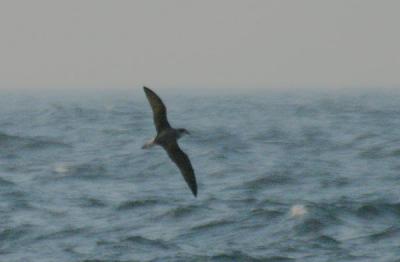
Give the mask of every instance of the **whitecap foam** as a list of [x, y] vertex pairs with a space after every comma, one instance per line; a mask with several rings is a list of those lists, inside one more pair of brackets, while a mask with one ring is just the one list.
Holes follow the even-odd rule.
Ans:
[[69, 168], [67, 163], [59, 163], [55, 165], [53, 171], [54, 169], [54, 172], [58, 173], [63, 174], [68, 172]]
[[290, 212], [291, 217], [303, 217], [308, 212], [305, 206], [303, 205], [296, 204], [291, 207]]

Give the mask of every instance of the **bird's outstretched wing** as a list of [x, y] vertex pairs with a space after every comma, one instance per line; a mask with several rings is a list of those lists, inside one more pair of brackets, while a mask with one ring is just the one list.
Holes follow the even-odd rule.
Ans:
[[182, 151], [176, 141], [165, 145], [163, 145], [163, 147], [167, 152], [172, 161], [177, 165], [181, 172], [186, 182], [190, 188], [192, 192], [195, 197], [197, 196], [197, 185], [195, 175], [190, 161], [187, 155]]
[[153, 91], [148, 88], [144, 86], [143, 88], [149, 102], [151, 106], [153, 113], [153, 118], [157, 133], [166, 128], [170, 128], [170, 126], [167, 119], [167, 111], [165, 106], [159, 96], [153, 92]]

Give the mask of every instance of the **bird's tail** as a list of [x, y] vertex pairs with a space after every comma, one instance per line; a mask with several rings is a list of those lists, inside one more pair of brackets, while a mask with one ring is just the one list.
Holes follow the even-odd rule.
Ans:
[[154, 146], [155, 145], [154, 141], [156, 140], [154, 139], [151, 140], [145, 143], [142, 147], [142, 149], [148, 149]]

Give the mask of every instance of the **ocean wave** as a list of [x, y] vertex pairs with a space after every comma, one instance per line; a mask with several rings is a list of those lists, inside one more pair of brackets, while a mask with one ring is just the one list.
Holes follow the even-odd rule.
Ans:
[[247, 188], [253, 190], [257, 190], [264, 189], [269, 187], [273, 187], [281, 185], [286, 185], [291, 184], [295, 182], [295, 179], [290, 176], [287, 173], [283, 172], [284, 173], [279, 172], [278, 173], [266, 174], [265, 175], [260, 177], [260, 176], [253, 180], [243, 183], [242, 187]]
[[191, 229], [192, 231], [204, 233], [206, 231], [212, 230], [216, 230], [218, 228], [222, 228], [229, 225], [234, 223], [235, 221], [232, 219], [224, 218], [222, 219], [212, 220], [205, 222], [202, 223], [202, 224], [194, 226]]
[[71, 148], [71, 146], [69, 144], [51, 139], [44, 137], [36, 137], [34, 138], [26, 138], [26, 143], [24, 146], [28, 149], [36, 150], [39, 149], [43, 149], [51, 147], [66, 148]]
[[284, 212], [277, 210], [273, 209], [261, 208], [255, 208], [250, 211], [251, 217], [253, 219], [260, 217], [263, 219], [270, 220], [278, 218], [281, 218], [284, 214]]
[[26, 192], [19, 190], [14, 190], [7, 192], [1, 194], [4, 198], [8, 200], [11, 208], [13, 209], [24, 210], [29, 210], [33, 208], [30, 201], [30, 198]]
[[117, 210], [121, 210], [119, 211], [125, 210], [129, 210], [139, 208], [148, 207], [156, 205], [161, 203], [160, 200], [150, 199], [143, 199], [141, 200], [133, 200], [125, 201], [118, 205]]
[[94, 179], [107, 178], [108, 176], [107, 169], [105, 165], [99, 161], [94, 162], [76, 163], [60, 163], [56, 164], [53, 168], [53, 172], [63, 176], [54, 177], [55, 179], [62, 178], [71, 178], [91, 180]]
[[215, 128], [211, 130], [197, 130], [194, 132], [191, 140], [196, 143], [203, 145], [208, 144], [212, 144], [215, 146], [223, 146], [227, 147], [232, 144], [232, 148], [234, 147], [246, 147], [246, 144], [241, 137], [237, 134], [228, 129], [224, 128]]
[[46, 232], [41, 234], [36, 237], [36, 240], [50, 240], [63, 239], [79, 235], [89, 231], [89, 228], [85, 227], [76, 227], [68, 226], [58, 230], [54, 230], [53, 232]]
[[322, 177], [320, 184], [322, 188], [339, 188], [347, 186], [351, 184], [350, 181], [351, 180], [347, 177], [337, 176], [333, 176], [332, 174], [328, 173], [327, 174], [323, 179]]
[[86, 197], [88, 198], [83, 198], [81, 202], [83, 203], [79, 206], [90, 208], [94, 208], [93, 207], [97, 208], [106, 207], [107, 205], [107, 203], [106, 202], [96, 198], [90, 197]]
[[258, 132], [250, 137], [250, 141], [251, 140], [257, 143], [264, 142], [270, 143], [273, 144], [282, 144], [287, 143], [287, 139], [289, 138], [289, 134], [287, 132], [283, 127], [277, 126], [272, 126], [262, 132]]
[[332, 246], [337, 247], [341, 245], [341, 242], [333, 237], [323, 234], [319, 236], [315, 239], [316, 244], [317, 243], [320, 243], [324, 245], [325, 246]]
[[137, 245], [142, 245], [148, 247], [161, 249], [165, 249], [166, 250], [172, 247], [173, 245], [167, 243], [163, 240], [159, 239], [151, 239], [143, 237], [143, 236], [136, 235], [134, 236], [130, 236], [124, 239], [123, 238], [123, 242], [128, 242]]
[[[229, 262], [234, 261], [247, 261], [251, 262], [268, 261], [268, 260], [262, 259], [258, 259], [244, 252], [240, 251], [231, 251], [229, 252], [224, 252], [220, 254], [209, 257], [209, 260], [213, 261], [217, 261], [221, 262], [225, 261]], [[271, 261], [286, 261], [284, 260], [269, 260]], [[273, 259], [277, 257], [275, 257], [270, 258]], [[291, 260], [286, 260], [289, 261]]]
[[393, 157], [400, 157], [400, 148], [396, 149], [395, 149], [391, 151], [389, 155]]
[[106, 128], [102, 130], [103, 133], [107, 135], [114, 136], [120, 136], [130, 134], [131, 130], [127, 128], [118, 128], [114, 127], [112, 128]]
[[0, 177], [0, 186], [8, 187], [15, 186], [15, 183], [11, 181], [7, 180], [4, 178]]
[[112, 260], [108, 259], [104, 260], [105, 259], [85, 259], [83, 260], [79, 260], [79, 262], [141, 262], [138, 260], [118, 260], [110, 259]]
[[268, 257], [262, 257], [256, 261], [271, 262], [289, 262], [296, 261], [296, 259], [288, 257], [282, 256], [272, 256]]
[[1, 246], [10, 241], [15, 241], [24, 237], [28, 235], [32, 232], [34, 228], [32, 225], [28, 224], [24, 224], [13, 227], [6, 227], [0, 231], [0, 246]]
[[0, 133], [0, 145], [3, 150], [30, 150], [34, 151], [35, 150], [39, 150], [51, 148], [71, 148], [71, 145], [60, 141], [58, 141], [52, 138], [42, 137], [32, 137], [13, 135], [9, 135], [5, 133]]
[[0, 132], [0, 143], [2, 143], [12, 141], [17, 141], [21, 139], [21, 137], [13, 135], [9, 135], [5, 133]]
[[199, 210], [197, 205], [190, 205], [188, 206], [179, 206], [171, 209], [161, 215], [161, 217], [166, 218], [172, 218], [174, 219], [181, 218], [192, 215]]
[[302, 236], [308, 234], [318, 234], [329, 224], [325, 223], [321, 220], [316, 218], [308, 218], [306, 219], [294, 227], [295, 231], [297, 234]]
[[374, 233], [368, 236], [368, 238], [372, 241], [377, 241], [387, 239], [398, 238], [400, 235], [400, 228], [397, 226], [391, 226], [387, 228], [379, 232], [375, 233]]
[[361, 150], [358, 155], [362, 158], [367, 159], [377, 159], [386, 157], [387, 155], [385, 151], [385, 146], [383, 145], [373, 145]]
[[366, 203], [358, 204], [358, 207], [354, 210], [355, 214], [361, 218], [366, 219], [372, 219], [376, 218], [379, 219], [386, 215], [391, 215], [400, 218], [400, 203], [375, 202], [368, 202], [370, 203]]
[[93, 122], [99, 120], [102, 115], [103, 115], [101, 111], [97, 109], [85, 107], [78, 105], [53, 104], [52, 104], [48, 111], [49, 117], [51, 119], [58, 122], [63, 121], [69, 121], [73, 119], [76, 120], [83, 120], [87, 122]]

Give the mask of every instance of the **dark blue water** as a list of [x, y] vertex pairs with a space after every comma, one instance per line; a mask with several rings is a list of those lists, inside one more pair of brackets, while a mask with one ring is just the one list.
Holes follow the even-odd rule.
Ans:
[[188, 128], [192, 135], [180, 140], [181, 146], [191, 158], [199, 185], [199, 198], [194, 198], [177, 169], [160, 147], [142, 151], [141, 145], [155, 134], [150, 109], [142, 89], [119, 91], [32, 92], [1, 91], [0, 106], [0, 261], [315, 261], [400, 261], [400, 91], [360, 90], [346, 91], [245, 91], [212, 91], [194, 92], [162, 89], [157, 91], [168, 106], [172, 126]]

